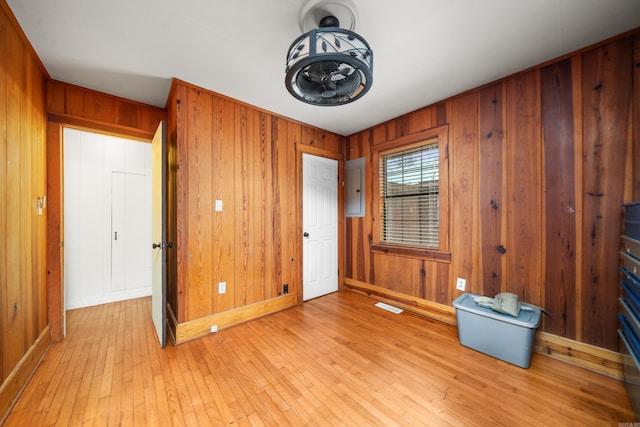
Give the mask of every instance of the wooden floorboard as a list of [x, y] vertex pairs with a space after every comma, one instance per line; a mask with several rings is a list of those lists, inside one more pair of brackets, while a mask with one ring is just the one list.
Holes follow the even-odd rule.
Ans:
[[362, 426], [471, 425], [548, 425], [615, 426], [636, 421], [622, 382], [536, 353], [529, 369], [523, 369], [459, 345], [456, 327], [405, 312], [397, 315], [375, 307], [376, 300], [349, 290], [310, 300], [303, 305], [180, 345], [160, 349], [151, 318], [149, 297], [67, 312], [67, 339], [52, 346], [6, 420], [4, 426], [114, 426], [199, 426], [244, 425], [311, 426], [344, 425]]

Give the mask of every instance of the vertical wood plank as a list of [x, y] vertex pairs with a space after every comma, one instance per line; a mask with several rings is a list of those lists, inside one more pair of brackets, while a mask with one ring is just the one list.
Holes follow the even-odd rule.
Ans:
[[[0, 73], [0, 80], [0, 241], [7, 242], [8, 225], [7, 218], [8, 213], [7, 204], [8, 165], [7, 161], [8, 121], [9, 114], [7, 100], [8, 74]], [[7, 258], [4, 252], [0, 257], [0, 350], [0, 383], [4, 382], [9, 372], [5, 366], [7, 342], [7, 316], [9, 305], [7, 292], [8, 288]], [[7, 70], [8, 30], [8, 18], [5, 13], [4, 9], [0, 9], [0, 70]]]
[[545, 330], [556, 335], [574, 337], [576, 333], [576, 257], [576, 196], [574, 183], [576, 179], [574, 145], [573, 104], [571, 59], [568, 59], [541, 69], [541, 99], [544, 153], [545, 217], [547, 221], [545, 229], [544, 286], [544, 306], [551, 315], [545, 319], [546, 325]]
[[52, 112], [65, 113], [65, 106], [66, 94], [65, 87], [62, 83], [51, 80], [47, 82], [47, 111]]
[[212, 231], [210, 218], [214, 215], [211, 166], [213, 158], [211, 134], [212, 130], [212, 100], [210, 94], [192, 88], [188, 93], [187, 109], [188, 113], [188, 138], [187, 143], [190, 149], [187, 156], [188, 178], [187, 208], [189, 213], [187, 219], [189, 228], [188, 257], [190, 266], [187, 276], [190, 290], [188, 303], [190, 319], [202, 317], [212, 312], [214, 288], [217, 284], [212, 283], [212, 254], [211, 247]]
[[516, 76], [507, 80], [507, 132], [506, 145], [507, 173], [506, 197], [508, 218], [506, 243], [508, 273], [505, 277], [506, 289], [519, 295], [522, 300], [538, 305], [542, 305], [541, 266], [541, 254], [542, 248], [540, 236], [542, 211], [541, 194], [542, 176], [540, 117], [539, 72], [533, 71]]
[[115, 122], [120, 125], [135, 128], [139, 127], [139, 108], [133, 103], [127, 101], [121, 100], [116, 100], [114, 107], [115, 109]]
[[361, 247], [358, 249], [359, 253], [357, 263], [359, 265], [358, 276], [359, 280], [370, 281], [369, 274], [371, 270], [372, 257], [370, 256], [373, 237], [373, 228], [377, 225], [366, 218], [373, 218], [375, 210], [379, 208], [373, 204], [374, 196], [374, 192], [379, 191], [378, 184], [374, 182], [374, 173], [373, 169], [379, 166], [373, 164], [373, 152], [372, 148], [373, 137], [373, 133], [369, 131], [362, 132], [362, 149], [365, 160], [365, 187], [369, 189], [364, 191], [369, 195], [365, 197], [367, 206], [365, 212], [365, 217], [362, 221], [362, 230], [360, 233], [362, 239], [360, 243]]
[[250, 156], [247, 145], [247, 135], [251, 135], [249, 113], [247, 106], [236, 106], [235, 144], [238, 148], [236, 152], [236, 165], [237, 175], [234, 181], [237, 222], [234, 238], [236, 247], [234, 273], [234, 307], [240, 307], [246, 305], [248, 300], [247, 283], [249, 279], [248, 264], [250, 254], [250, 242], [253, 237], [249, 227], [250, 218], [248, 198], [252, 184], [249, 180]]
[[499, 248], [505, 244], [503, 235], [504, 201], [503, 197], [504, 143], [505, 133], [503, 119], [504, 113], [503, 84], [499, 83], [480, 90], [479, 96], [478, 115], [480, 144], [479, 151], [479, 208], [479, 226], [481, 245], [481, 283], [477, 288], [480, 293], [492, 297], [502, 290], [504, 271], [503, 266], [504, 257]]
[[582, 250], [584, 255], [583, 264], [582, 300], [585, 314], [582, 325], [583, 335], [587, 342], [610, 349], [617, 349], [619, 339], [616, 335], [617, 321], [615, 314], [618, 306], [618, 254], [619, 240], [624, 187], [624, 175], [630, 126], [632, 79], [632, 39], [626, 38], [595, 49], [584, 54], [583, 59], [584, 147], [584, 223], [583, 234], [589, 237], [584, 240]]
[[435, 122], [436, 126], [443, 126], [450, 122], [449, 121], [447, 115], [446, 103], [444, 102], [437, 104], [435, 107], [435, 118], [436, 116]]
[[298, 147], [301, 143], [301, 136], [302, 126], [296, 123], [290, 122], [287, 125], [287, 141], [294, 144], [296, 150], [287, 150], [286, 162], [287, 178], [287, 191], [290, 196], [288, 199], [286, 221], [288, 222], [287, 231], [287, 246], [289, 250], [286, 258], [290, 276], [295, 278], [298, 299], [298, 303], [302, 303], [303, 299], [302, 284], [302, 269], [298, 267], [302, 264], [302, 219], [300, 213], [302, 210], [302, 191], [301, 187], [302, 179], [302, 158], [298, 151]]
[[176, 248], [174, 252], [176, 257], [176, 304], [173, 309], [179, 323], [188, 320], [187, 303], [189, 296], [189, 288], [187, 279], [188, 267], [188, 257], [189, 231], [188, 217], [189, 213], [187, 200], [188, 186], [188, 166], [187, 161], [189, 153], [189, 148], [187, 142], [188, 136], [188, 88], [182, 85], [178, 85], [176, 91], [176, 128], [175, 147], [175, 169], [176, 215], [175, 220]]
[[68, 86], [65, 91], [66, 101], [64, 107], [64, 113], [68, 115], [81, 117], [85, 116], [85, 105], [86, 107], [85, 98], [86, 94], [80, 87], [74, 86]]
[[[7, 232], [6, 241], [6, 257], [7, 279], [6, 298], [7, 306], [3, 307], [5, 344], [3, 348], [5, 371], [10, 372], [28, 348], [26, 336], [27, 302], [22, 288], [24, 271], [22, 257], [26, 248], [28, 248], [29, 240], [22, 238], [22, 229], [29, 226], [24, 215], [23, 203], [30, 197], [22, 192], [23, 174], [28, 173], [25, 157], [22, 152], [25, 143], [21, 136], [22, 123], [25, 119], [23, 115], [27, 101], [25, 76], [26, 64], [25, 52], [20, 39], [14, 31], [7, 35], [6, 61], [8, 78], [6, 87], [7, 115], [7, 147], [6, 154], [7, 192], [6, 209]], [[31, 285], [25, 281], [25, 285]]]
[[270, 147], [269, 147], [271, 171], [270, 174], [272, 193], [271, 192], [273, 211], [273, 225], [270, 257], [273, 270], [274, 284], [274, 295], [280, 295], [283, 290], [283, 286], [287, 281], [283, 273], [284, 266], [283, 245], [283, 226], [282, 222], [283, 204], [282, 179], [284, 179], [284, 173], [282, 169], [279, 149], [281, 142], [280, 138], [283, 133], [280, 119], [271, 115], [269, 129], [270, 133], [269, 140]]
[[367, 221], [367, 217], [371, 218], [374, 207], [373, 204], [373, 192], [378, 190], [377, 183], [373, 184], [372, 171], [373, 167], [377, 167], [372, 163], [372, 156], [368, 139], [369, 132], [360, 132], [357, 134], [353, 135], [348, 138], [347, 147], [347, 160], [357, 159], [361, 157], [365, 158], [364, 178], [363, 176], [365, 199], [365, 217], [352, 217], [346, 218], [346, 235], [347, 240], [355, 244], [346, 244], [345, 271], [345, 277], [350, 277], [362, 281], [367, 281], [366, 273], [368, 270], [364, 260], [369, 260], [369, 257], [364, 255], [369, 253], [371, 240], [371, 221]]
[[632, 84], [633, 90], [632, 101], [633, 109], [632, 107], [633, 115], [632, 121], [633, 131], [633, 137], [631, 141], [631, 145], [628, 158], [631, 160], [631, 166], [627, 168], [627, 176], [631, 176], [629, 188], [625, 193], [625, 201], [628, 202], [640, 200], [640, 35], [636, 34], [633, 38], [633, 80]]
[[[575, 200], [576, 210], [576, 230], [583, 230], [584, 208], [583, 188], [584, 180], [583, 117], [583, 105], [582, 76], [582, 55], [577, 55], [571, 58], [572, 82], [572, 90], [573, 100], [572, 104], [574, 129], [574, 163], [575, 179], [573, 183], [576, 196]], [[576, 259], [575, 300], [576, 325], [581, 325], [584, 311], [582, 307], [582, 296], [583, 270], [581, 267], [583, 264], [583, 250], [577, 250], [575, 256]], [[582, 248], [585, 237], [582, 232], [576, 232], [576, 240], [575, 244], [576, 248]], [[575, 332], [575, 336], [570, 338], [583, 342], [582, 329], [577, 327]], [[547, 326], [544, 319], [543, 323], [543, 327]]]
[[281, 283], [276, 282], [273, 272], [273, 266], [275, 261], [273, 247], [274, 235], [273, 208], [274, 204], [272, 178], [275, 168], [277, 172], [277, 166], [272, 163], [270, 139], [271, 135], [270, 122], [266, 113], [258, 111], [255, 117], [256, 121], [254, 143], [256, 154], [256, 166], [253, 170], [253, 174], [259, 174], [253, 178], [257, 184], [256, 190], [253, 194], [255, 207], [254, 216], [261, 219], [258, 224], [259, 228], [256, 232], [256, 248], [258, 252], [256, 256], [257, 263], [254, 262], [255, 273], [254, 290], [254, 302], [262, 301], [277, 296], [277, 292], [281, 289]]
[[[47, 227], [50, 209], [44, 208], [42, 216], [36, 216], [36, 237], [32, 249], [35, 261], [32, 266], [34, 279], [34, 303], [37, 311], [34, 315], [34, 341], [38, 335], [48, 324], [47, 289]], [[48, 166], [46, 157], [47, 153], [46, 124], [44, 120], [46, 116], [44, 102], [37, 103], [32, 103], [32, 122], [35, 130], [31, 141], [35, 155], [32, 164], [32, 171], [37, 171], [37, 179], [35, 183], [34, 193], [36, 197], [47, 196], [47, 172]], [[34, 88], [34, 99], [45, 100], [45, 80], [40, 72], [33, 72], [32, 77], [32, 84]]]
[[[451, 216], [450, 239], [452, 257], [451, 264], [453, 277], [460, 277], [467, 280], [467, 290], [471, 292], [480, 291], [479, 276], [474, 259], [478, 253], [476, 244], [477, 228], [475, 223], [478, 217], [477, 210], [477, 164], [476, 160], [478, 152], [477, 123], [477, 94], [473, 92], [467, 95], [456, 98], [447, 103], [451, 114], [447, 110], [447, 115], [452, 123], [449, 134], [450, 141], [449, 146], [450, 172], [449, 176]], [[444, 289], [436, 295], [436, 303], [449, 303], [454, 297], [456, 291], [454, 283], [450, 283], [448, 289]]]
[[[212, 97], [213, 119], [213, 128], [212, 141], [213, 149], [212, 172], [212, 184], [214, 199], [222, 201], [223, 208], [222, 212], [213, 212], [213, 221], [212, 250], [214, 260], [213, 281], [214, 285], [233, 277], [233, 265], [229, 264], [228, 259], [233, 257], [232, 248], [225, 244], [229, 235], [228, 229], [232, 228], [233, 220], [233, 194], [228, 189], [227, 181], [225, 178], [234, 174], [233, 163], [225, 160], [234, 157], [233, 148], [235, 144], [225, 144], [225, 140], [229, 137], [233, 128], [233, 111], [229, 112], [223, 100], [217, 97]], [[213, 313], [221, 312], [233, 307], [233, 294], [218, 295], [214, 287], [214, 304]]]
[[411, 134], [425, 130], [436, 126], [432, 125], [431, 119], [433, 115], [432, 108], [423, 108], [412, 113], [409, 117], [410, 121], [409, 134]]
[[77, 92], [82, 93], [83, 103], [83, 108], [82, 113], [84, 117], [103, 122], [109, 122], [120, 123], [119, 116], [121, 112], [116, 112], [116, 101], [113, 97], [109, 97], [92, 91], [82, 91], [80, 88]]
[[[231, 277], [235, 284], [235, 260], [239, 253], [237, 245], [233, 244], [238, 220], [237, 210], [239, 205], [236, 196], [235, 183], [231, 184], [228, 180], [229, 176], [236, 177], [239, 170], [235, 161], [239, 148], [235, 142], [236, 120], [236, 105], [227, 99], [221, 102], [223, 118], [221, 124], [224, 131], [220, 142], [222, 146], [222, 170], [224, 175], [218, 185], [220, 185], [223, 204], [228, 209], [223, 208], [223, 229], [220, 244], [224, 245], [223, 274], [220, 279]], [[235, 287], [233, 283], [225, 298], [221, 299], [221, 311], [227, 310], [235, 307]]]
[[[22, 101], [21, 106], [21, 126], [20, 135], [22, 139], [21, 156], [22, 167], [20, 185], [22, 198], [21, 203], [21, 212], [23, 223], [20, 237], [23, 241], [21, 248], [21, 296], [24, 313], [24, 327], [25, 352], [36, 337], [34, 330], [34, 314], [39, 311], [33, 293], [35, 286], [33, 272], [34, 233], [36, 217], [36, 197], [34, 193], [34, 182], [42, 171], [42, 167], [36, 169], [32, 172], [34, 154], [33, 150], [32, 141], [35, 124], [32, 120], [32, 103]], [[24, 80], [26, 99], [33, 99], [34, 93], [32, 82], [33, 71], [32, 62], [25, 51], [25, 65]]]
[[264, 230], [262, 232], [265, 249], [262, 282], [262, 291], [259, 298], [265, 300], [281, 295], [283, 291], [283, 283], [279, 273], [280, 256], [281, 252], [280, 248], [276, 245], [279, 239], [279, 227], [277, 227], [279, 217], [277, 213], [279, 200], [276, 189], [277, 176], [280, 172], [277, 160], [277, 145], [275, 156], [272, 140], [273, 134], [272, 129], [273, 115], [262, 112], [259, 113], [260, 122], [261, 160], [262, 173], [264, 177], [262, 181], [262, 189], [264, 196], [262, 200], [262, 210], [265, 214]]

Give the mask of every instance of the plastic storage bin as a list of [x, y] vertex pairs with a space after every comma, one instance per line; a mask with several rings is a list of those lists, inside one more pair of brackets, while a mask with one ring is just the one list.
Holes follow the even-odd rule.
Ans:
[[638, 295], [638, 288], [626, 282], [621, 282], [620, 284], [623, 289], [623, 299], [626, 304], [637, 317], [637, 313], [640, 313], [640, 301]]
[[519, 317], [515, 317], [499, 313], [487, 308], [477, 306], [474, 300], [478, 295], [465, 293], [452, 302], [456, 312], [459, 339], [461, 344], [465, 346], [523, 368], [528, 368], [530, 364], [535, 335], [535, 329], [539, 326], [541, 317], [540, 310], [530, 311], [521, 310]]
[[626, 204], [623, 205], [625, 212], [625, 216], [627, 220], [633, 221], [640, 222], [640, 201], [630, 203]]
[[630, 273], [635, 279], [640, 280], [640, 260], [633, 257], [629, 255], [625, 252], [621, 251], [620, 253], [623, 266], [626, 269], [625, 274]]
[[622, 239], [624, 252], [640, 260], [640, 241], [636, 240], [624, 235], [621, 236]]
[[638, 358], [640, 354], [640, 343], [631, 330], [630, 326], [623, 315], [619, 315], [622, 329], [618, 330], [622, 342], [621, 351], [623, 359], [624, 371], [624, 383], [626, 391], [636, 416], [640, 416], [640, 362]]
[[622, 306], [622, 313], [630, 328], [630, 330], [634, 335], [636, 337], [640, 336], [640, 322], [638, 319], [635, 309], [626, 298], [620, 298], [619, 300]]
[[623, 266], [620, 269], [624, 276], [624, 279], [632, 288], [635, 287], [634, 290], [640, 297], [640, 279], [636, 278], [627, 268]]
[[628, 220], [624, 222], [624, 232], [627, 236], [632, 238], [636, 240], [640, 240], [640, 221], [632, 221]]

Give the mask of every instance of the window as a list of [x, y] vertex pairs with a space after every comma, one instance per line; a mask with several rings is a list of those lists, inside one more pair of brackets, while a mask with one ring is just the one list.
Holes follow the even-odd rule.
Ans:
[[371, 241], [371, 249], [378, 254], [390, 254], [395, 256], [410, 257], [438, 262], [451, 263], [451, 256], [449, 242], [449, 163], [448, 126], [443, 125], [389, 140], [374, 143], [372, 151], [372, 166], [373, 183], [378, 187], [372, 192], [374, 209], [372, 217], [373, 223]]
[[440, 157], [438, 139], [434, 138], [407, 147], [381, 152], [379, 157], [380, 199], [381, 206], [380, 243], [398, 244], [438, 250], [440, 246], [440, 214]]

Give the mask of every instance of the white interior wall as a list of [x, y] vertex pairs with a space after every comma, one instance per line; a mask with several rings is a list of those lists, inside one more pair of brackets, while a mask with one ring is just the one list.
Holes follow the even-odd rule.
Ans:
[[[73, 129], [65, 127], [64, 134], [64, 243], [65, 249], [64, 272], [65, 308], [72, 309], [151, 295], [151, 144]], [[143, 219], [128, 224], [125, 228], [143, 231], [121, 235], [121, 239], [128, 238], [125, 248], [127, 255], [123, 257], [124, 263], [115, 263], [115, 267], [119, 273], [114, 275], [126, 279], [115, 282], [112, 273], [113, 260], [112, 255], [112, 182], [114, 173], [123, 174], [125, 184], [124, 188], [125, 208], [142, 209], [143, 213], [136, 213], [135, 217]], [[132, 216], [124, 214], [125, 221], [132, 221]]]

